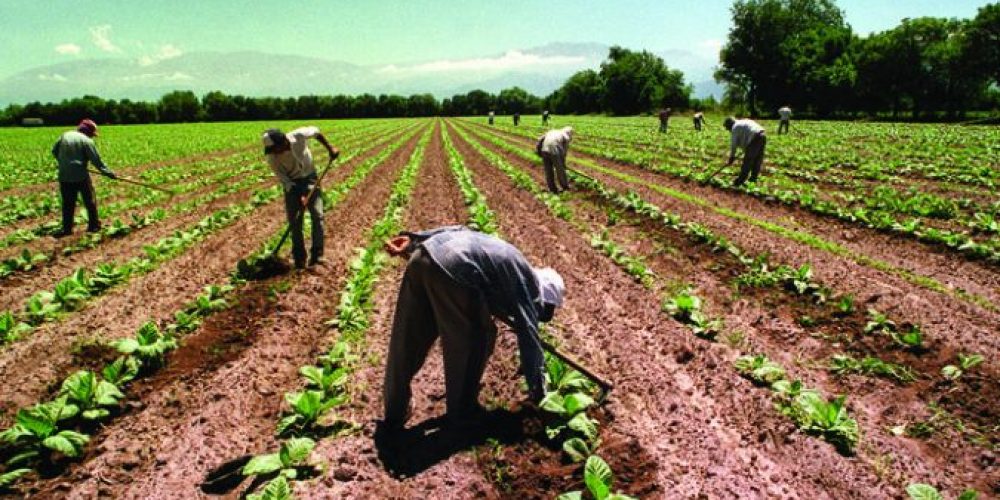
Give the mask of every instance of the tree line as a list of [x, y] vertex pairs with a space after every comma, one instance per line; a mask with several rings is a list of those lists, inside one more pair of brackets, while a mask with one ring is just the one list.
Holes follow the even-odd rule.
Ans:
[[635, 52], [615, 46], [599, 72], [585, 71], [571, 77], [562, 87], [546, 97], [536, 96], [519, 87], [503, 89], [497, 95], [478, 89], [438, 101], [432, 94], [400, 95], [311, 95], [295, 97], [250, 97], [213, 91], [199, 98], [193, 91], [176, 91], [168, 93], [155, 102], [106, 99], [95, 96], [85, 96], [54, 103], [33, 102], [23, 105], [10, 105], [0, 113], [0, 124], [14, 125], [23, 123], [25, 118], [38, 119], [49, 125], [72, 125], [82, 117], [90, 117], [100, 123], [134, 124], [215, 121], [406, 117], [483, 115], [491, 111], [501, 114], [538, 113], [548, 109], [558, 113], [581, 113], [604, 112], [618, 114], [635, 114], [665, 103], [684, 108], [690, 101], [691, 87], [684, 85], [682, 72], [669, 69], [662, 59], [648, 52]]
[[720, 65], [715, 77], [727, 86], [725, 102], [731, 106], [746, 108], [753, 116], [762, 111], [769, 114], [786, 103], [799, 111], [820, 116], [888, 113], [895, 117], [906, 113], [915, 118], [940, 116], [958, 117], [970, 110], [997, 109], [1000, 100], [1000, 3], [986, 4], [973, 19], [926, 18], [904, 19], [897, 27], [865, 36], [858, 36], [845, 21], [844, 14], [832, 0], [736, 0], [731, 9], [733, 23], [720, 55]]

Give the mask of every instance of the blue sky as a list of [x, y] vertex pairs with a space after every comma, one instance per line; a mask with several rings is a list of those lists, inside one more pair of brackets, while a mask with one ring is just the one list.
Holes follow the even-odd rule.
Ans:
[[[297, 2], [233, 0], [134, 0], [128, 1], [0, 0], [0, 43], [9, 49], [0, 60], [0, 78], [31, 68], [81, 59], [114, 57], [153, 62], [196, 51], [256, 51], [297, 54], [371, 65], [467, 59], [558, 42], [597, 42], [658, 51], [685, 50], [713, 59], [729, 28], [729, 1], [606, 0], [490, 1], [456, 0], [418, 1], [388, 0], [304, 0]], [[893, 27], [903, 18], [924, 16], [971, 17], [986, 0], [841, 0], [837, 3], [846, 13], [848, 22], [861, 34]]]

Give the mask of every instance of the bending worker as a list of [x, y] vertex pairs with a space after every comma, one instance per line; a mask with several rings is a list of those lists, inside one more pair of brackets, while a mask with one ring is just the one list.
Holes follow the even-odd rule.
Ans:
[[792, 114], [792, 110], [787, 105], [778, 109], [779, 119], [780, 117], [779, 124], [778, 134], [787, 133], [789, 132], [790, 123], [790, 119]]
[[723, 125], [731, 134], [731, 150], [727, 165], [731, 165], [735, 159], [737, 149], [741, 149], [745, 152], [740, 174], [734, 182], [735, 187], [741, 186], [749, 178], [749, 182], [755, 182], [760, 174], [766, 146], [766, 137], [764, 128], [756, 122], [750, 119], [737, 120], [730, 116], [725, 119]]
[[669, 119], [672, 113], [672, 109], [668, 107], [660, 110], [658, 114], [659, 122], [659, 132], [663, 133], [667, 132], [669, 124]]
[[104, 175], [112, 179], [118, 178], [102, 161], [93, 139], [98, 135], [96, 123], [89, 119], [83, 119], [76, 129], [63, 133], [53, 147], [51, 153], [58, 161], [58, 179], [60, 188], [62, 215], [62, 229], [52, 235], [57, 238], [72, 235], [77, 198], [81, 196], [87, 213], [88, 221], [87, 232], [98, 232], [101, 228], [93, 185], [87, 166], [91, 162]]
[[697, 131], [701, 131], [704, 123], [704, 115], [702, 111], [697, 111], [692, 117], [694, 128]]
[[402, 430], [409, 415], [412, 379], [422, 366], [435, 339], [441, 336], [445, 376], [447, 415], [450, 422], [458, 425], [473, 424], [484, 412], [478, 401], [481, 378], [495, 345], [496, 329], [492, 318], [496, 317], [511, 326], [517, 338], [522, 370], [528, 385], [530, 399], [537, 404], [544, 397], [543, 352], [537, 324], [551, 320], [556, 307], [562, 304], [565, 285], [560, 275], [550, 268], [533, 268], [518, 249], [498, 238], [474, 231], [463, 226], [447, 226], [416, 233], [405, 232], [386, 243], [386, 250], [392, 255], [410, 258], [400, 288], [392, 329], [384, 381], [385, 428], [390, 431]]
[[[317, 175], [307, 142], [308, 138], [316, 138], [328, 151], [331, 161], [339, 156], [339, 151], [331, 145], [317, 127], [309, 126], [296, 129], [286, 134], [277, 129], [268, 129], [262, 137], [266, 159], [284, 191], [286, 215], [291, 228], [292, 252], [295, 268], [302, 269], [306, 261], [306, 253], [302, 228], [307, 201], [312, 224], [311, 233], [311, 249], [308, 263], [310, 266], [322, 263], [324, 244], [323, 213], [322, 193], [317, 183]], [[307, 199], [311, 191], [312, 197]]]
[[557, 177], [562, 190], [569, 190], [569, 184], [566, 172], [566, 158], [573, 133], [573, 128], [568, 126], [561, 129], [551, 130], [539, 137], [536, 147], [536, 152], [543, 160], [547, 186], [550, 192], [558, 194], [561, 190], [556, 187], [555, 177]]

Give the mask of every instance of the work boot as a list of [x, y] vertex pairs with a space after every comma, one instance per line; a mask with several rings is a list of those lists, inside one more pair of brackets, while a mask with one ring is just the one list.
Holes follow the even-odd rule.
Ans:
[[62, 230], [61, 230], [50, 235], [54, 238], [59, 239], [72, 235], [72, 231]]
[[299, 270], [305, 269], [305, 262], [301, 260], [295, 260], [294, 263], [294, 269]]
[[319, 266], [323, 266], [326, 264], [326, 260], [321, 256], [311, 256], [308, 262], [308, 266], [311, 267], [319, 265]]
[[88, 227], [86, 231], [89, 233], [96, 233], [101, 231], [101, 225], [99, 224], [95, 226], [88, 226]]

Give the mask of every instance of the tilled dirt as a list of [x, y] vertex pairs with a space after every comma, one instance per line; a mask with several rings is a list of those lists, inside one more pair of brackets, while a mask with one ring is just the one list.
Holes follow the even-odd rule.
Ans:
[[[606, 229], [633, 254], [642, 255], [661, 280], [679, 289], [686, 283], [694, 285], [697, 295], [707, 300], [707, 308], [712, 317], [722, 315], [727, 332], [740, 332], [739, 347], [746, 353], [765, 353], [811, 387], [822, 389], [825, 394], [849, 394], [850, 410], [866, 433], [862, 446], [862, 458], [870, 463], [887, 456], [898, 457], [891, 463], [880, 464], [883, 474], [905, 487], [908, 478], [921, 477], [933, 471], [948, 478], [955, 490], [974, 485], [982, 491], [990, 489], [989, 476], [997, 474], [987, 460], [989, 449], [966, 441], [957, 433], [948, 432], [943, 428], [921, 446], [914, 446], [904, 438], [890, 436], [885, 430], [901, 423], [922, 421], [928, 418], [927, 403], [938, 403], [969, 422], [987, 428], [996, 422], [996, 408], [987, 406], [985, 401], [996, 401], [998, 387], [988, 382], [997, 378], [988, 376], [952, 384], [937, 384], [933, 382], [944, 364], [953, 362], [954, 353], [943, 353], [937, 356], [909, 355], [882, 342], [858, 335], [865, 322], [864, 311], [855, 312], [852, 317], [829, 319], [828, 309], [814, 306], [806, 300], [786, 293], [748, 290], [733, 298], [730, 282], [744, 268], [730, 253], [713, 253], [708, 246], [696, 244], [687, 237], [654, 224], [631, 221], [635, 216], [626, 216], [617, 225], [607, 226], [607, 213], [593, 205], [601, 205], [599, 198], [581, 195], [563, 197], [573, 206], [577, 220], [585, 220], [593, 233]], [[911, 366], [925, 377], [910, 386], [901, 386], [888, 381], [861, 377], [830, 378], [824, 368], [830, 355], [844, 351], [836, 348], [839, 343], [850, 349], [858, 356], [871, 354]], [[544, 176], [528, 162], [508, 155], [507, 160], [532, 175], [540, 186], [544, 186]], [[822, 323], [809, 332], [796, 322], [806, 314]], [[798, 369], [804, 359], [821, 365], [819, 370]], [[853, 331], [841, 332], [843, 322], [854, 326]], [[974, 387], [985, 394], [978, 396], [968, 391]], [[819, 340], [825, 337], [835, 337], [830, 343]]]
[[[361, 434], [324, 441], [315, 452], [329, 464], [327, 473], [320, 480], [297, 484], [296, 491], [302, 498], [413, 498], [450, 495], [461, 497], [495, 497], [491, 486], [479, 471], [473, 457], [428, 436], [425, 440], [421, 429], [440, 430], [437, 418], [444, 414], [444, 384], [439, 344], [432, 349], [424, 367], [413, 382], [413, 414], [410, 421], [412, 441], [394, 450], [376, 446], [374, 439], [376, 420], [382, 417], [382, 386], [387, 348], [398, 289], [406, 263], [395, 258], [385, 271], [376, 288], [370, 333], [366, 338], [364, 350], [371, 362], [363, 364], [352, 374], [353, 402], [345, 417], [364, 426]], [[409, 230], [425, 229], [438, 226], [464, 223], [469, 217], [449, 167], [439, 136], [435, 135], [428, 145], [411, 201], [407, 208], [404, 226]], [[513, 342], [504, 342], [502, 337], [487, 373], [510, 373], [513, 369], [505, 362], [512, 354]], [[511, 393], [515, 386], [509, 381], [500, 385], [489, 374], [485, 382], [484, 394], [495, 389]], [[464, 442], [468, 447], [476, 443]], [[441, 437], [440, 432], [431, 436]]]
[[[59, 322], [46, 324], [35, 329], [31, 335], [0, 350], [0, 377], [7, 382], [0, 387], [0, 403], [3, 413], [0, 423], [8, 425], [14, 409], [36, 402], [47, 394], [59, 388], [54, 385], [73, 369], [75, 351], [90, 344], [131, 335], [148, 319], [154, 319], [169, 315], [196, 296], [205, 285], [223, 283], [236, 262], [261, 246], [284, 222], [284, 210], [279, 200], [243, 217], [232, 225], [219, 231], [171, 261], [148, 274], [132, 280], [127, 287], [116, 288], [89, 303], [80, 311]], [[361, 159], [357, 157], [351, 165], [344, 165], [329, 174], [326, 182], [334, 183], [346, 176]]]
[[[881, 480], [863, 461], [839, 455], [829, 444], [796, 432], [792, 423], [772, 410], [769, 392], [756, 389], [730, 369], [734, 354], [722, 346], [698, 341], [686, 328], [663, 317], [657, 299], [601, 256], [597, 256], [580, 234], [561, 221], [543, 217], [544, 207], [525, 193], [505, 191], [491, 198], [502, 220], [508, 216], [518, 221], [503, 228], [522, 228], [520, 235], [511, 230], [507, 237], [529, 255], [536, 255], [565, 274], [568, 293], [567, 303], [557, 316], [560, 323], [569, 325], [560, 337], [582, 358], [589, 361], [599, 372], [610, 373], [617, 384], [609, 409], [616, 417], [615, 428], [641, 442], [658, 464], [658, 483], [671, 498], [703, 494], [711, 497], [830, 497], [871, 498], [901, 493], [898, 486]], [[486, 173], [490, 167], [476, 166], [477, 179], [485, 186], [502, 186], [502, 179]]]
[[[628, 165], [609, 162], [585, 155], [581, 156], [641, 179], [646, 185], [626, 183], [574, 163], [571, 151], [569, 164], [619, 191], [635, 190], [646, 199], [665, 210], [680, 214], [686, 220], [703, 224], [752, 253], [772, 255], [772, 261], [793, 265], [810, 264], [818, 281], [829, 284], [837, 291], [854, 293], [857, 303], [864, 303], [881, 311], [921, 325], [925, 333], [944, 342], [953, 349], [965, 352], [979, 352], [989, 357], [996, 357], [1000, 352], [1000, 314], [962, 300], [917, 286], [898, 277], [835, 255], [800, 244], [757, 227], [715, 212], [708, 207], [696, 205], [659, 193], [647, 185], [658, 184], [699, 196], [714, 206], [721, 206], [781, 225], [789, 225], [789, 220], [804, 224], [808, 231], [847, 247], [860, 254], [879, 259], [969, 291], [984, 294], [987, 298], [1000, 299], [1000, 275], [962, 257], [939, 255], [899, 239], [899, 248], [884, 240], [886, 236], [870, 231], [854, 228], [839, 237], [827, 228], [838, 225], [835, 221], [813, 217], [803, 212], [786, 214], [781, 206], [771, 206], [749, 197], [677, 181]], [[526, 141], [519, 139], [514, 142], [523, 147], [530, 147]], [[844, 239], [845, 234], [857, 240], [856, 245]]]
[[[246, 317], [240, 327], [250, 345], [242, 347], [228, 362], [214, 364], [183, 374], [168, 374], [172, 379], [160, 383], [159, 390], [142, 395], [143, 410], [111, 425], [98, 449], [98, 454], [86, 462], [69, 477], [70, 497], [109, 495], [116, 498], [195, 498], [203, 495], [197, 488], [205, 474], [220, 463], [247, 453], [267, 453], [278, 449], [274, 434], [285, 391], [296, 390], [301, 384], [297, 370], [300, 365], [312, 363], [320, 352], [332, 343], [324, 321], [333, 317], [342, 283], [348, 275], [348, 263], [382, 209], [394, 178], [399, 174], [415, 144], [415, 137], [374, 170], [344, 201], [327, 212], [326, 264], [304, 272], [259, 283], [289, 288], [271, 298], [270, 310]], [[350, 172], [347, 166], [337, 173]]]

